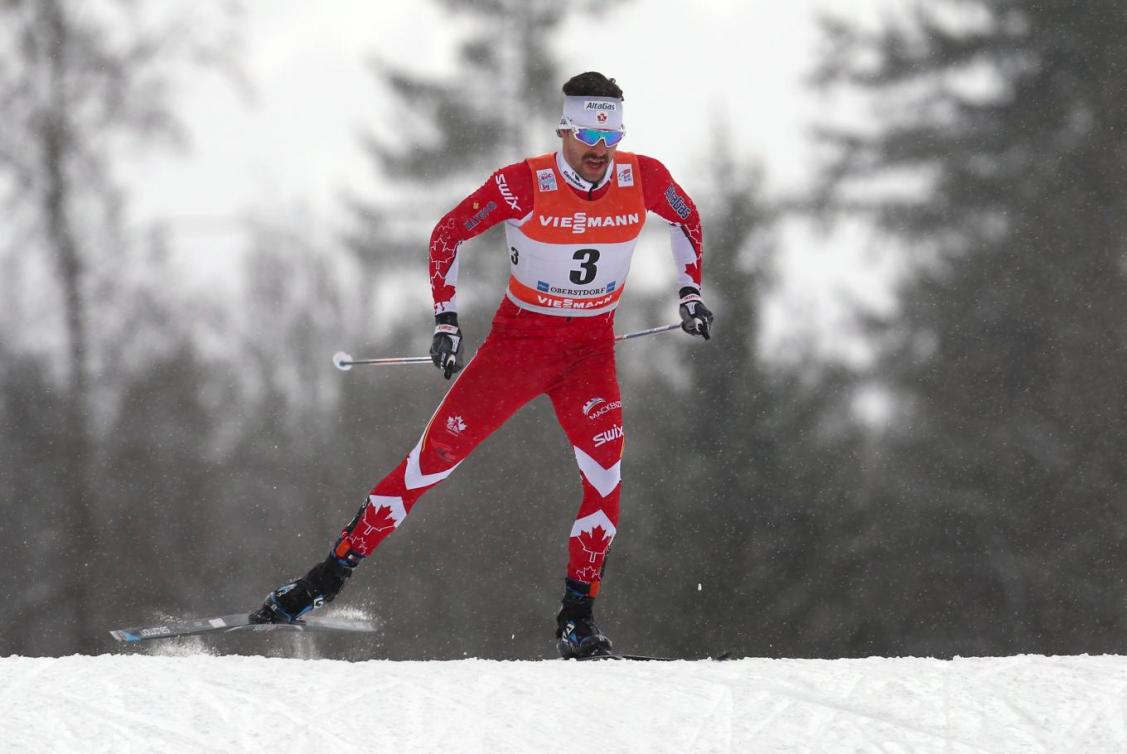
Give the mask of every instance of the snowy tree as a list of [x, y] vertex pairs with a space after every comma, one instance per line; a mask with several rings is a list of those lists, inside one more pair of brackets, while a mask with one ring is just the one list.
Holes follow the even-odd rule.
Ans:
[[71, 0], [7, 0], [0, 5], [0, 100], [4, 105], [4, 128], [0, 130], [0, 197], [8, 213], [5, 236], [0, 241], [5, 268], [7, 335], [15, 348], [37, 350], [63, 385], [52, 405], [61, 413], [53, 452], [64, 461], [52, 497], [56, 508], [47, 530], [59, 534], [54, 546], [31, 554], [27, 567], [37, 574], [51, 574], [53, 604], [72, 633], [60, 649], [93, 649], [97, 640], [92, 553], [98, 546], [95, 421], [100, 408], [94, 398], [106, 354], [99, 351], [106, 326], [115, 331], [122, 305], [114, 286], [126, 241], [123, 230], [124, 193], [114, 166], [126, 146], [179, 140], [180, 135], [170, 98], [174, 67], [187, 61], [226, 61], [226, 39], [206, 38], [206, 27], [194, 27], [195, 18], [154, 19], [129, 2], [78, 3]]
[[1127, 633], [1123, 614], [1125, 551], [1122, 448], [1127, 446], [1127, 384], [1120, 375], [1127, 360], [1127, 280], [1124, 239], [1127, 233], [1124, 133], [1127, 113], [1121, 93], [1127, 81], [1127, 12], [1116, 2], [976, 0], [911, 5], [911, 10], [873, 29], [842, 21], [829, 21], [822, 83], [870, 97], [882, 115], [861, 127], [828, 129], [836, 157], [826, 174], [826, 212], [864, 213], [901, 242], [905, 266], [900, 313], [878, 333], [883, 355], [878, 368], [895, 401], [895, 421], [887, 436], [882, 485], [867, 498], [880, 512], [884, 536], [868, 541], [866, 557], [882, 560], [888, 588], [862, 602], [873, 616], [870, 638], [897, 652], [1122, 651]]

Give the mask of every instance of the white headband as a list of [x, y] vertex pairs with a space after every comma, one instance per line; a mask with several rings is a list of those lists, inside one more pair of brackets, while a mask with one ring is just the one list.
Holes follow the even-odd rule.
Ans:
[[565, 96], [560, 128], [576, 127], [623, 131], [623, 100], [611, 97], [575, 96]]

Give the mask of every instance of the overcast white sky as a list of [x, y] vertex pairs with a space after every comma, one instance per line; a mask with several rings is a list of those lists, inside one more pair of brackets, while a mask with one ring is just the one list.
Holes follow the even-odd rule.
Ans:
[[[191, 150], [179, 155], [149, 154], [141, 167], [145, 191], [133, 198], [140, 218], [170, 218], [177, 228], [193, 228], [180, 234], [200, 275], [214, 274], [216, 258], [227, 254], [226, 220], [247, 209], [304, 205], [323, 232], [335, 225], [342, 190], [371, 188], [371, 168], [360, 152], [357, 134], [385, 112], [365, 63], [374, 55], [438, 72], [448, 68], [455, 55], [449, 43], [456, 22], [423, 0], [410, 3], [374, 3], [367, 0], [333, 0], [313, 4], [302, 0], [247, 0], [244, 66], [256, 97], [249, 103], [228, 84], [211, 77], [200, 77], [182, 94], [182, 114], [191, 137]], [[601, 17], [574, 20], [560, 33], [556, 49], [566, 74], [595, 69], [617, 78], [627, 93], [628, 149], [661, 158], [690, 193], [701, 172], [717, 118], [729, 120], [737, 153], [764, 162], [771, 190], [800, 191], [814, 166], [808, 128], [826, 105], [803, 83], [816, 57], [815, 11], [833, 5], [827, 0], [697, 0], [692, 3], [634, 0]], [[840, 344], [848, 297], [885, 301], [882, 272], [870, 254], [871, 235], [863, 232], [820, 240], [806, 229], [792, 226], [784, 235], [783, 287], [768, 309], [769, 327], [779, 349], [794, 335]], [[850, 0], [851, 14], [872, 13], [882, 0]], [[554, 148], [553, 134], [545, 134], [543, 150]]]

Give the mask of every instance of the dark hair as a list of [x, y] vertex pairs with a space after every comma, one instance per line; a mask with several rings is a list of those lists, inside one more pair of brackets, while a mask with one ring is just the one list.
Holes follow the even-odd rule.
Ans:
[[581, 96], [610, 97], [624, 100], [622, 89], [618, 86], [613, 78], [609, 78], [598, 72], [591, 71], [579, 74], [568, 80], [562, 87], [563, 93], [567, 96]]

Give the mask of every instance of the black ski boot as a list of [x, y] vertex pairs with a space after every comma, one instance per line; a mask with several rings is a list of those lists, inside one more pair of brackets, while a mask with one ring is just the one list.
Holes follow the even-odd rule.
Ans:
[[593, 609], [594, 597], [589, 596], [590, 585], [570, 579], [565, 579], [566, 587], [561, 608], [557, 616], [557, 646], [562, 658], [569, 659], [608, 654], [612, 651], [611, 642], [599, 629], [593, 619]]
[[[339, 544], [328, 558], [315, 566], [303, 577], [283, 585], [271, 592], [266, 598], [262, 607], [250, 615], [252, 622], [261, 623], [296, 623], [305, 614], [333, 600], [344, 585], [361, 558]], [[342, 549], [346, 552], [342, 558], [336, 553]]]

